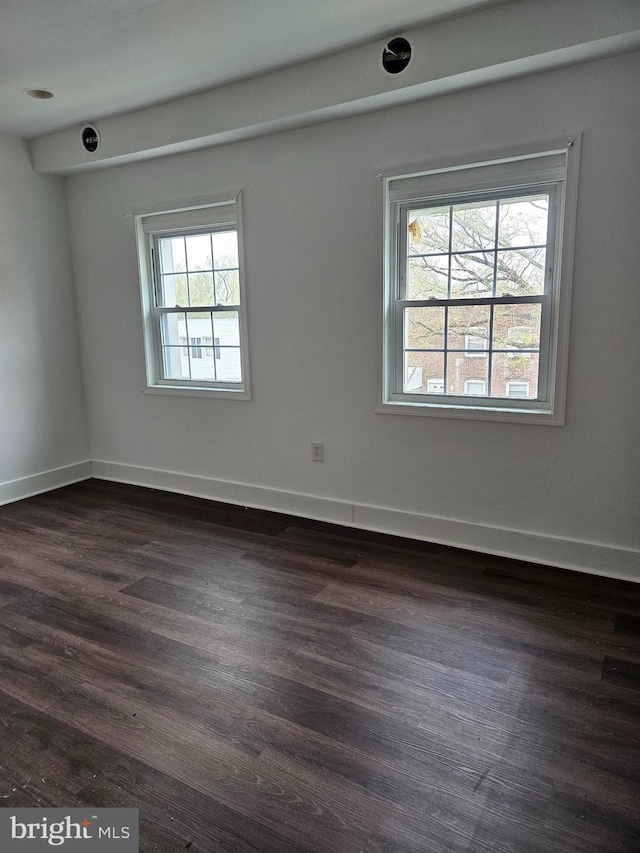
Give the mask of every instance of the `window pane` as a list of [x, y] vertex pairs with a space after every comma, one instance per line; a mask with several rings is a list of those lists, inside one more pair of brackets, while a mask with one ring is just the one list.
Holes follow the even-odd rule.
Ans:
[[[197, 348], [197, 358], [202, 358], [206, 338], [212, 338], [212, 321], [210, 312], [191, 312], [186, 315], [187, 328], [184, 336], [188, 338], [192, 349]], [[191, 354], [193, 358], [193, 350]]]
[[405, 349], [444, 349], [444, 334], [445, 312], [444, 307], [422, 307], [418, 308], [406, 308], [404, 314], [404, 327]]
[[238, 268], [238, 246], [237, 233], [234, 229], [234, 231], [216, 232], [211, 235], [211, 239], [213, 248], [213, 254], [214, 268], [217, 270]]
[[236, 268], [222, 271], [215, 271], [215, 290], [216, 304], [227, 305], [236, 305], [240, 303], [239, 272]]
[[496, 215], [496, 203], [483, 201], [453, 206], [452, 231], [452, 251], [462, 251], [489, 248], [495, 247]]
[[188, 306], [187, 278], [187, 274], [176, 275], [170, 274], [168, 275], [162, 275], [161, 280], [162, 281], [161, 292], [159, 296], [160, 302], [160, 307]]
[[448, 295], [448, 282], [449, 260], [448, 256], [431, 256], [427, 257], [408, 258], [407, 279], [407, 300], [423, 300], [431, 298], [445, 299]]
[[449, 252], [449, 235], [450, 209], [448, 206], [429, 209], [408, 210], [407, 215], [407, 222], [408, 242], [407, 251], [408, 255], [432, 254], [436, 253]]
[[213, 324], [215, 343], [216, 348], [225, 347], [238, 347], [240, 342], [239, 323], [239, 314], [235, 311], [226, 311], [224, 312], [213, 312]]
[[470, 298], [491, 296], [493, 292], [493, 284], [495, 253], [491, 252], [484, 252], [471, 254], [455, 255], [451, 256], [451, 298]]
[[403, 389], [405, 393], [431, 393], [443, 393], [444, 361], [444, 353], [430, 352], [405, 352], [404, 367]]
[[529, 349], [538, 350], [540, 345], [541, 304], [515, 304], [513, 305], [495, 305], [494, 312], [493, 348], [499, 350], [515, 350], [514, 356], [518, 355], [517, 350]]
[[448, 307], [448, 338], [447, 345], [449, 349], [457, 349], [473, 351], [480, 349], [479, 345], [469, 347], [469, 336], [480, 339], [484, 344], [484, 349], [488, 349], [488, 338], [490, 326], [490, 306], [486, 305], [479, 306], [469, 305]]
[[503, 247], [545, 245], [547, 241], [547, 232], [549, 197], [546, 195], [507, 199], [500, 202], [498, 246]]
[[164, 378], [171, 379], [190, 379], [189, 364], [189, 360], [182, 347], [163, 346], [163, 356]]
[[211, 313], [207, 312], [181, 312], [179, 313], [165, 314], [162, 319], [163, 355], [165, 378], [211, 381], [216, 380], [216, 369], [214, 359]]
[[213, 355], [207, 353], [207, 348], [199, 344], [198, 346], [190, 347], [189, 351], [191, 359], [191, 376], [192, 380], [212, 381], [216, 380], [216, 370]]
[[489, 359], [486, 355], [481, 358], [469, 358], [465, 353], [457, 352], [448, 352], [447, 357], [447, 393], [460, 395], [471, 393], [465, 390], [465, 382], [485, 382], [485, 394], [488, 387], [488, 367]]
[[218, 381], [238, 382], [242, 380], [240, 350], [238, 347], [225, 347], [221, 346], [216, 348], [216, 368]]
[[158, 240], [158, 244], [160, 256], [161, 273], [185, 272], [186, 268], [186, 264], [185, 245], [183, 237], [175, 237], [171, 238], [163, 238]]
[[502, 250], [497, 253], [497, 277], [496, 292], [498, 296], [511, 295], [519, 296], [532, 295], [538, 295], [544, 293], [545, 266], [546, 260], [546, 248], [538, 249]]
[[510, 396], [508, 392], [508, 383], [527, 383], [529, 389], [526, 397], [534, 400], [537, 396], [539, 357], [538, 353], [527, 355], [516, 353], [494, 353], [492, 359], [492, 396], [501, 397]]
[[190, 273], [188, 277], [189, 283], [190, 306], [210, 306], [214, 304], [213, 273], [209, 272], [199, 272], [195, 273]]
[[212, 270], [212, 260], [211, 239], [209, 234], [199, 234], [185, 237], [188, 269], [189, 271], [206, 270]]
[[179, 313], [163, 314], [161, 320], [161, 330], [162, 344], [176, 346], [183, 343], [187, 336], [186, 329], [185, 314], [180, 312]]

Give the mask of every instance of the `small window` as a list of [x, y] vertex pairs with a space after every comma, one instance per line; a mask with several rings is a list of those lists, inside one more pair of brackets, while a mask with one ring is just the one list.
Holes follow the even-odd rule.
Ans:
[[475, 327], [470, 329], [468, 334], [465, 335], [465, 349], [467, 357], [485, 357], [488, 343], [486, 329], [479, 327]]
[[502, 156], [385, 176], [385, 282], [383, 398], [379, 411], [563, 424], [567, 356], [569, 295], [572, 267], [572, 243], [577, 192], [577, 140], [527, 152], [513, 152]]
[[482, 380], [464, 380], [464, 394], [475, 396], [483, 396], [486, 392], [486, 383]]
[[506, 384], [506, 396], [513, 398], [525, 398], [529, 396], [529, 382], [508, 381]]
[[144, 214], [136, 215], [138, 233], [145, 334], [148, 390], [158, 393], [204, 393], [219, 396], [249, 397], [246, 311], [243, 274], [240, 205], [239, 198]]

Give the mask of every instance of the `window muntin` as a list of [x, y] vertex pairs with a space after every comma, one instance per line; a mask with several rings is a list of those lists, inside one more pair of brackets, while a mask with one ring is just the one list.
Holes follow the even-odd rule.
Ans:
[[[382, 396], [380, 412], [527, 422], [560, 425], [564, 424], [570, 307], [577, 200], [580, 136], [483, 155], [474, 161], [451, 161], [382, 175], [385, 203], [385, 291]], [[486, 355], [469, 355], [469, 344], [474, 345], [472, 328], [486, 329]], [[464, 381], [486, 381], [486, 396], [464, 394]], [[505, 383], [529, 382], [527, 397], [511, 398]], [[443, 393], [433, 393], [428, 382], [440, 378], [444, 380]]]
[[428, 208], [409, 206], [403, 208], [403, 223], [407, 239], [403, 288], [406, 300], [417, 301], [427, 299], [463, 299], [499, 295], [538, 295], [544, 293], [544, 276], [548, 226], [549, 194], [533, 189], [529, 195], [466, 202], [441, 204]]
[[[484, 396], [498, 400], [505, 399], [504, 381], [525, 381], [543, 391], [539, 376], [543, 312], [549, 310], [552, 279], [547, 273], [547, 255], [553, 245], [553, 211], [555, 204], [554, 186], [536, 187], [454, 203], [448, 200], [427, 206], [403, 203], [398, 206], [400, 232], [403, 236], [399, 261], [397, 310], [401, 314], [404, 374], [396, 384], [404, 393], [429, 394], [428, 379], [436, 357], [444, 375], [443, 397]], [[427, 381], [419, 388], [409, 388], [408, 375], [420, 368]], [[465, 364], [469, 360], [485, 359], [487, 364], [478, 377], [478, 369]], [[482, 393], [468, 391], [467, 380], [485, 383]]]
[[[152, 250], [155, 267], [156, 297], [155, 308], [159, 322], [160, 343], [162, 355], [160, 379], [234, 383], [242, 381], [240, 349], [240, 289], [237, 229], [224, 228], [195, 233], [172, 234], [153, 237]], [[214, 339], [220, 341], [213, 352], [211, 345]], [[182, 345], [188, 338], [189, 346]]]
[[220, 230], [155, 237], [156, 261], [158, 268], [158, 284], [157, 303], [159, 307], [178, 305], [192, 307], [201, 306], [239, 305], [240, 293], [237, 229], [223, 229]]
[[145, 313], [146, 347], [148, 384], [150, 388], [199, 389], [216, 393], [236, 392], [237, 396], [248, 397], [248, 362], [246, 348], [246, 317], [244, 304], [239, 221], [239, 198], [234, 200], [137, 217], [143, 285], [143, 309]]

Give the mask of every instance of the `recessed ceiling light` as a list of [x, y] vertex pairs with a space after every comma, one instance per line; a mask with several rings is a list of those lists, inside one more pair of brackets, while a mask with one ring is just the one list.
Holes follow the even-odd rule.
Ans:
[[50, 99], [54, 97], [54, 95], [51, 91], [44, 89], [23, 89], [22, 92], [26, 95], [32, 98], [37, 99]]

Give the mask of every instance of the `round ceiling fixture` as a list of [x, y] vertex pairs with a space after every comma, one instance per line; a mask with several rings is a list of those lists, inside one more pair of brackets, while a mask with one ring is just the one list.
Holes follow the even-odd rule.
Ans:
[[23, 89], [22, 92], [29, 97], [42, 100], [54, 98], [54, 93], [48, 90], [44, 89], [37, 89]]
[[408, 40], [402, 37], [397, 37], [390, 40], [383, 49], [382, 58], [382, 67], [388, 74], [395, 75], [400, 73], [406, 69], [411, 61], [412, 57], [412, 47]]

